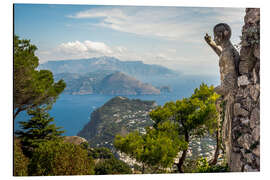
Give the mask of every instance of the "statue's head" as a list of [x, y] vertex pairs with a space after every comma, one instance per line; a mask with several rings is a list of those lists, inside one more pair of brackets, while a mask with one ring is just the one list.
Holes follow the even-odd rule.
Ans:
[[214, 40], [217, 45], [221, 45], [222, 42], [229, 41], [231, 36], [231, 30], [230, 26], [224, 23], [220, 23], [216, 25], [213, 30], [214, 32]]

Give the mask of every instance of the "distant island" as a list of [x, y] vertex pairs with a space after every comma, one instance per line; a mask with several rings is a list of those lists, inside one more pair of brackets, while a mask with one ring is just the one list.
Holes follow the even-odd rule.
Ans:
[[144, 101], [137, 99], [130, 99], [120, 96], [118, 96], [113, 98], [107, 102], [101, 107], [95, 110], [91, 115], [91, 121], [85, 125], [83, 129], [77, 135], [88, 140], [89, 144], [94, 147], [107, 147], [111, 149], [113, 148], [113, 141], [116, 134], [124, 135], [130, 132], [137, 130], [142, 133], [146, 133], [144, 127], [153, 125], [153, 121], [149, 118], [149, 112], [153, 110], [157, 105], [154, 101]]
[[141, 95], [156, 94], [160, 94], [160, 90], [148, 83], [144, 83], [132, 77], [121, 72], [116, 72], [110, 73], [108, 70], [107, 72], [103, 72], [89, 73], [85, 75], [81, 75], [68, 73], [63, 73], [56, 75], [56, 79], [63, 79], [67, 83], [67, 87], [64, 92], [67, 94], [77, 94], [81, 95], [86, 94], [95, 94], [118, 95]]

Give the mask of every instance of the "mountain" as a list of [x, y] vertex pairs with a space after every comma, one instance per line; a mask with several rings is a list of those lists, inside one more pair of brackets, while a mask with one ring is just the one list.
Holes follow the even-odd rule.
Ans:
[[126, 75], [125, 74], [120, 72], [116, 72], [107, 76], [100, 82], [99, 87], [100, 88], [99, 93], [103, 94], [107, 94], [120, 95], [118, 94], [125, 95], [130, 95], [149, 94], [160, 94], [160, 90], [147, 83], [143, 83], [130, 76]]
[[121, 61], [113, 57], [102, 56], [104, 57], [93, 58], [87, 59], [72, 60], [50, 61], [39, 65], [38, 69], [46, 69], [50, 70], [55, 74], [65, 73], [86, 74], [91, 72], [102, 71], [119, 71], [127, 74], [137, 78], [139, 77], [160, 76], [164, 77], [167, 76], [172, 76], [176, 74], [175, 72], [165, 67], [158, 65], [153, 65], [145, 64], [141, 61]]
[[106, 71], [100, 72], [94, 72], [83, 75], [78, 74], [74, 73], [63, 73], [55, 75], [55, 80], [63, 79], [66, 82], [67, 86], [64, 92], [67, 94], [95, 94], [118, 95], [137, 95], [156, 94], [160, 94], [160, 90], [147, 83], [143, 83], [136, 79], [121, 72], [116, 72]]
[[77, 135], [88, 140], [89, 144], [94, 147], [101, 147], [105, 146], [111, 149], [113, 148], [113, 141], [116, 134], [120, 134], [124, 135], [129, 132], [137, 130], [142, 133], [146, 132], [145, 131], [144, 127], [152, 125], [153, 121], [149, 117], [148, 113], [156, 107], [156, 103], [153, 101], [144, 101], [137, 99], [130, 99], [119, 96], [113, 98], [107, 102], [101, 107], [92, 112], [91, 117], [91, 121], [87, 123], [84, 127]]

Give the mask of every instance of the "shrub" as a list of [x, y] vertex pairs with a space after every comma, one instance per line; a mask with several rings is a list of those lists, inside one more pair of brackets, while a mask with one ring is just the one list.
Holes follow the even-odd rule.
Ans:
[[29, 162], [29, 159], [26, 157], [25, 156], [22, 151], [21, 146], [19, 139], [15, 139], [14, 142], [14, 164], [13, 175], [16, 176], [26, 176], [28, 175], [28, 171], [27, 167]]
[[32, 175], [85, 175], [94, 174], [94, 163], [92, 159], [88, 157], [87, 151], [79, 146], [80, 145], [76, 145], [69, 143], [65, 143], [59, 140], [55, 141], [41, 142], [38, 147], [34, 149], [29, 168], [29, 174]]
[[131, 169], [127, 164], [122, 161], [115, 158], [111, 158], [109, 159], [105, 159], [101, 160], [96, 164], [95, 169], [95, 174], [99, 175], [112, 174], [130, 174], [132, 173]]

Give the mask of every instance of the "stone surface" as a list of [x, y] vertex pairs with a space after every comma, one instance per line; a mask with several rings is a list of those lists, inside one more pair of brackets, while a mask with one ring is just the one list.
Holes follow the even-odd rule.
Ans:
[[232, 165], [230, 168], [231, 171], [234, 172], [240, 172], [242, 168], [241, 155], [238, 153], [236, 153], [232, 152], [231, 154], [231, 158], [233, 161], [233, 163], [231, 163]]
[[252, 110], [250, 118], [250, 126], [252, 129], [256, 127], [255, 126], [259, 124], [260, 116], [260, 112], [258, 108], [256, 108]]
[[64, 142], [68, 142], [73, 144], [78, 145], [85, 142], [88, 142], [86, 139], [78, 136], [65, 136], [64, 138]]
[[245, 86], [249, 84], [250, 83], [247, 76], [245, 75], [241, 75], [243, 76], [238, 77], [238, 86], [240, 87], [241, 86]]
[[252, 163], [254, 159], [253, 155], [251, 154], [253, 153], [246, 153], [248, 154], [244, 154], [244, 158], [246, 159], [247, 163]]
[[248, 148], [249, 150], [252, 142], [252, 138], [251, 135], [247, 134], [243, 134], [245, 135], [240, 136], [237, 141], [240, 146], [248, 150]]
[[256, 145], [258, 146], [254, 149], [253, 150], [252, 152], [254, 152], [252, 153], [259, 157], [260, 155], [260, 145]]
[[250, 120], [247, 118], [241, 118], [240, 120], [242, 124], [247, 126], [248, 125], [249, 125]]
[[246, 110], [242, 108], [241, 109], [241, 104], [240, 103], [236, 103], [235, 105], [234, 103], [234, 116], [245, 116], [243, 117], [248, 116], [249, 112]]
[[257, 84], [250, 87], [250, 94], [253, 100], [256, 101], [257, 101], [260, 93], [260, 86], [261, 85]]
[[258, 170], [257, 169], [253, 169], [250, 165], [246, 164], [243, 169], [244, 172], [258, 172]]
[[260, 126], [256, 126], [253, 130], [252, 133], [252, 137], [254, 141], [259, 141], [260, 137]]

